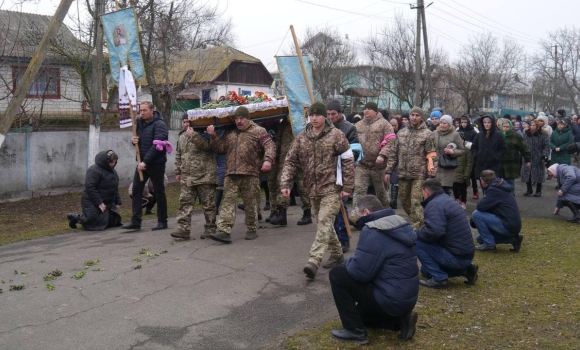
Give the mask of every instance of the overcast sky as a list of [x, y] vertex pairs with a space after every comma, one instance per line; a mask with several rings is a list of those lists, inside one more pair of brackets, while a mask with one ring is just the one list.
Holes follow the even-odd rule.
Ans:
[[[343, 36], [348, 35], [349, 40], [354, 46], [359, 48], [362, 60], [361, 42], [372, 33], [392, 22], [394, 17], [398, 14], [412, 19], [416, 18], [416, 11], [409, 8], [410, 1], [368, 0], [219, 0], [219, 6], [225, 17], [231, 17], [235, 24], [236, 44], [237, 48], [251, 55], [260, 58], [269, 70], [276, 70], [274, 55], [287, 53], [293, 44], [289, 26], [293, 24], [300, 40], [308, 27], [321, 28], [329, 26], [336, 28]], [[580, 12], [580, 1], [574, 0], [435, 0], [427, 10], [426, 14], [430, 45], [438, 45], [450, 54], [450, 60], [458, 51], [460, 46], [468, 41], [470, 35], [490, 30], [495, 36], [509, 36], [515, 38], [529, 53], [538, 48], [538, 41], [546, 36], [545, 32], [566, 26], [572, 26]], [[59, 2], [55, 0], [40, 0], [36, 3], [26, 4], [22, 9], [27, 12], [53, 15]], [[19, 10], [8, 1], [1, 6], [5, 9]], [[71, 7], [73, 12], [77, 5], [76, 1]], [[425, 0], [426, 5], [432, 1]], [[207, 0], [213, 2], [218, 0]]]

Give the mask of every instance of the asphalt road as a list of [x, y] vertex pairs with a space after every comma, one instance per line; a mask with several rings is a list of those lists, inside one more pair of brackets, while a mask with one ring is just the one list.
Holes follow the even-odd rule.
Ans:
[[[96, 233], [80, 231], [0, 247], [0, 289], [0, 348], [20, 350], [137, 349], [237, 349], [276, 348], [287, 335], [337, 316], [329, 286], [327, 270], [320, 269], [315, 281], [308, 281], [302, 272], [315, 233], [315, 225], [297, 226], [296, 222], [301, 216], [300, 207], [291, 207], [288, 227], [272, 228], [264, 222], [256, 241], [244, 241], [243, 212], [239, 211], [231, 246], [208, 240], [178, 241], [174, 243], [169, 235], [176, 219], [170, 219], [170, 230], [151, 232], [155, 220], [143, 221], [143, 231], [125, 234], [119, 228]], [[525, 184], [517, 182], [517, 197], [523, 217], [551, 218], [556, 198], [555, 180], [545, 183], [542, 198], [524, 197]], [[51, 283], [56, 287], [53, 291], [48, 291], [43, 277], [57, 268], [64, 273]], [[196, 214], [193, 218], [193, 228], [202, 227], [203, 216]], [[100, 259], [99, 263], [84, 270], [85, 260]], [[24, 290], [9, 291], [11, 285], [25, 284]], [[71, 277], [78, 271], [85, 271], [85, 276], [78, 280]], [[469, 199], [467, 213], [474, 209], [476, 201]], [[570, 216], [569, 210], [563, 209], [561, 221]], [[148, 248], [151, 255], [139, 254], [142, 248]], [[357, 246], [357, 232], [351, 246]]]

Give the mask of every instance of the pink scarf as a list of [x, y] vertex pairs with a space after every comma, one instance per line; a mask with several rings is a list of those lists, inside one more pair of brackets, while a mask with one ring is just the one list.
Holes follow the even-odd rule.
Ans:
[[168, 154], [170, 154], [173, 150], [173, 148], [169, 141], [155, 140], [154, 139], [153, 143], [158, 151], [163, 151], [165, 148]]

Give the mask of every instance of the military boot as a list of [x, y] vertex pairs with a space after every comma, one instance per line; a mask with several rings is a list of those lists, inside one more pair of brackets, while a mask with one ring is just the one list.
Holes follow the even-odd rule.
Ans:
[[271, 210], [271, 212], [270, 216], [264, 221], [269, 222], [278, 215], [278, 211], [276, 210]]
[[310, 224], [312, 223], [311, 210], [312, 209], [307, 209], [303, 211], [303, 216], [297, 223], [297, 225], [305, 225]]
[[[186, 232], [180, 229], [177, 230], [177, 231], [170, 233], [170, 236], [174, 238], [186, 240], [188, 240], [191, 238], [189, 232]], [[195, 239], [194, 237], [193, 239]]]
[[209, 229], [205, 229], [204, 232], [200, 235], [200, 239], [203, 239], [210, 238], [211, 235], [215, 234], [216, 230], [215, 228], [207, 228]]
[[331, 255], [327, 261], [322, 264], [322, 267], [326, 269], [329, 269], [341, 264], [344, 262], [344, 257], [341, 253], [341, 255], [337, 255], [335, 256]]
[[278, 210], [278, 215], [274, 218], [270, 220], [270, 224], [278, 226], [286, 226], [287, 224], [287, 211], [284, 207], [279, 207]]

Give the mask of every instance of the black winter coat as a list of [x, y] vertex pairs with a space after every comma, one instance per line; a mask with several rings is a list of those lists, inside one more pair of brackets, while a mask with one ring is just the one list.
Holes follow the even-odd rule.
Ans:
[[[121, 205], [121, 198], [118, 190], [119, 184], [119, 179], [116, 171], [109, 166], [107, 155], [107, 151], [102, 151], [95, 156], [95, 164], [91, 165], [86, 172], [85, 187], [81, 197], [81, 203], [83, 214], [80, 221], [86, 231], [96, 231], [103, 230], [108, 227], [110, 222], [114, 222], [120, 224], [121, 220], [116, 205]], [[106, 204], [107, 209], [102, 213], [98, 206], [102, 203]]]
[[354, 256], [345, 259], [345, 266], [351, 277], [361, 283], [372, 283], [375, 298], [384, 311], [394, 316], [400, 317], [410, 312], [414, 307], [418, 298], [419, 281], [416, 251], [416, 235], [411, 225], [391, 209], [384, 209], [359, 218], [356, 224], [358, 228], [362, 229], [357, 247]]
[[442, 190], [433, 194], [421, 203], [424, 209], [424, 219], [425, 225], [417, 230], [417, 239], [424, 242], [435, 243], [451, 252], [456, 258], [464, 260], [473, 259], [475, 250], [470, 226], [464, 211], [459, 204]]
[[476, 209], [481, 212], [487, 212], [499, 217], [504, 227], [511, 233], [516, 236], [520, 233], [521, 227], [521, 216], [511, 187], [505, 180], [498, 178], [487, 187], [485, 196], [478, 202]]
[[136, 128], [137, 136], [139, 136], [139, 148], [141, 159], [146, 165], [155, 164], [163, 164], [167, 161], [165, 148], [160, 152], [153, 143], [154, 140], [168, 141], [168, 130], [159, 112], [154, 111], [154, 114], [150, 122], [146, 122], [140, 118], [136, 120]]
[[474, 166], [476, 179], [478, 178], [483, 170], [493, 170], [497, 176], [499, 176], [500, 168], [500, 163], [505, 152], [506, 147], [504, 139], [501, 133], [497, 130], [495, 118], [491, 117], [492, 123], [490, 133], [488, 138], [485, 128], [477, 135], [472, 145], [471, 150], [474, 157]]

